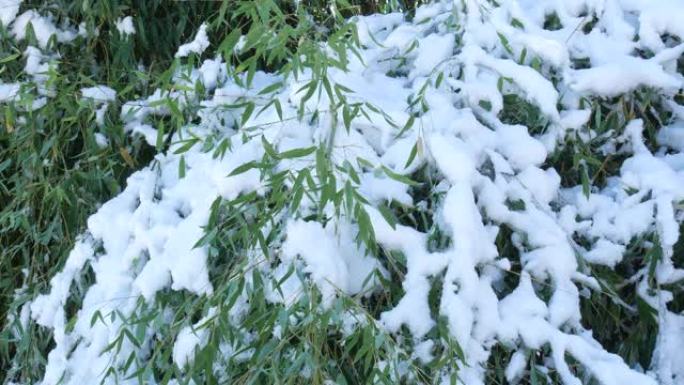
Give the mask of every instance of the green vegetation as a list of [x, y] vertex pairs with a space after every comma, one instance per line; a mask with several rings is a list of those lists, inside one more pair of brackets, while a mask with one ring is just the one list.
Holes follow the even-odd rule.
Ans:
[[[327, 0], [301, 1], [297, 8], [291, 1], [111, 1], [71, 0], [43, 2], [34, 0], [22, 2], [20, 11], [33, 9], [42, 14], [51, 13], [57, 22], [83, 23], [88, 31], [100, 31], [85, 37], [78, 36], [72, 44], [59, 44], [59, 57], [52, 57], [48, 83], [56, 90], [46, 106], [32, 113], [14, 102], [0, 105], [3, 110], [0, 134], [0, 320], [4, 320], [0, 337], [0, 383], [15, 381], [33, 383], [41, 379], [47, 355], [52, 345], [52, 335], [31, 322], [29, 330], [13, 333], [21, 324], [10, 315], [18, 314], [22, 305], [48, 288], [50, 278], [62, 268], [75, 239], [84, 229], [86, 220], [100, 204], [119, 192], [129, 174], [152, 160], [155, 150], [126, 134], [118, 113], [121, 101], [143, 98], [157, 88], [168, 88], [174, 68], [174, 54], [178, 46], [192, 38], [200, 24], [208, 20], [213, 41], [223, 41], [217, 50], [225, 53], [224, 58], [241, 70], [276, 69], [302, 54], [312, 57], [317, 51], [316, 44], [342, 28], [345, 18], [355, 14], [386, 11], [414, 6], [414, 1], [391, 0], [387, 1], [337, 0], [336, 12], [332, 12]], [[30, 30], [27, 39], [18, 43], [7, 29], [0, 27], [0, 75], [5, 83], [22, 79], [24, 66], [22, 54], [28, 46], [38, 45]], [[81, 100], [79, 89], [104, 83], [117, 91], [117, 103], [109, 107], [102, 132], [110, 143], [102, 148], [96, 142], [95, 105]], [[127, 15], [133, 16], [136, 34], [124, 37], [116, 30], [116, 20]], [[235, 45], [241, 32], [247, 35], [248, 52], [239, 56], [233, 55], [230, 45]], [[169, 131], [186, 123], [187, 115], [169, 121], [159, 118], [159, 124], [167, 124]], [[340, 35], [340, 48], [346, 48], [353, 41], [347, 38], [350, 31]], [[22, 102], [30, 103], [34, 89], [26, 88]], [[14, 128], [19, 119], [23, 121], [21, 129]], [[58, 43], [52, 38], [50, 46], [55, 49]], [[333, 63], [320, 63], [321, 70]], [[297, 71], [296, 63], [286, 70]]]

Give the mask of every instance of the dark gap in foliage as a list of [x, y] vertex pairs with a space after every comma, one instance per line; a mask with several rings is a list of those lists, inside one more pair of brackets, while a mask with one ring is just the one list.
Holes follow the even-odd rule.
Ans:
[[[505, 370], [509, 363], [513, 352], [511, 351], [501, 344], [497, 344], [492, 347], [490, 356], [486, 364], [487, 371], [486, 384], [507, 384], [508, 382], [505, 375]], [[528, 376], [523, 376], [523, 382]]]
[[589, 34], [594, 28], [594, 27], [598, 21], [598, 17], [594, 14], [589, 21], [584, 24], [582, 28], [582, 32], [585, 34]]
[[72, 329], [78, 312], [81, 308], [83, 299], [87, 290], [95, 281], [95, 273], [90, 263], [88, 261], [83, 268], [71, 284], [66, 302], [64, 306], [65, 314], [64, 314], [67, 324], [66, 330]]
[[497, 248], [498, 254], [501, 258], [506, 258], [510, 261], [511, 267], [509, 270], [503, 270], [503, 280], [494, 284], [496, 294], [498, 299], [500, 300], [504, 298], [509, 294], [518, 286], [522, 270], [522, 266], [520, 262], [520, 252], [514, 245], [511, 239], [513, 235], [513, 230], [505, 224], [501, 224], [495, 242]]
[[516, 94], [506, 94], [503, 98], [504, 105], [502, 110], [499, 114], [499, 118], [503, 123], [513, 125], [523, 125], [527, 127], [530, 134], [535, 135], [543, 133], [548, 125], [548, 119], [542, 113], [538, 107]]
[[558, 15], [555, 12], [548, 14], [545, 16], [545, 20], [543, 25], [543, 29], [553, 31], [563, 28], [563, 26]]
[[578, 69], [576, 70], [583, 69], [587, 69], [591, 67], [591, 62], [590, 58], [585, 58], [579, 59], [575, 58], [571, 59], [572, 67], [574, 69]]
[[435, 276], [430, 277], [430, 290], [428, 294], [428, 303], [430, 310], [430, 314], [432, 319], [438, 319], [440, 315], [440, 303], [443, 292], [444, 284], [444, 277], [447, 271], [445, 270]]
[[[658, 329], [655, 310], [645, 303], [638, 295], [634, 284], [624, 285], [622, 277], [635, 275], [645, 262], [643, 257], [647, 252], [642, 247], [644, 240], [636, 239], [630, 243], [625, 254], [625, 258], [613, 269], [598, 265], [591, 265], [592, 275], [599, 279], [601, 286], [601, 291], [592, 290], [589, 297], [580, 296], [580, 308], [583, 326], [593, 331], [593, 335], [608, 351], [621, 355], [629, 365], [639, 364], [643, 367], [649, 367]], [[626, 308], [621, 301], [635, 309]], [[620, 301], [615, 301], [616, 296]]]

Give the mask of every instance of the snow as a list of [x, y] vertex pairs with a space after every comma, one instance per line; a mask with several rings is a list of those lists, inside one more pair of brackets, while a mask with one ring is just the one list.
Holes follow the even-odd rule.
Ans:
[[680, 76], [674, 76], [665, 72], [661, 65], [650, 60], [645, 60], [627, 56], [620, 60], [616, 60], [612, 63], [576, 71], [574, 75], [575, 79], [571, 86], [575, 90], [579, 92], [586, 92], [602, 96], [614, 96], [632, 91], [642, 86], [648, 86], [668, 90], [677, 89], [684, 84]]
[[[98, 127], [102, 128], [105, 123], [105, 115], [109, 107], [109, 103], [116, 101], [116, 90], [104, 85], [97, 85], [97, 86], [82, 88], [81, 91], [82, 98], [92, 101], [98, 107], [95, 112], [95, 121]], [[100, 148], [108, 146], [108, 140], [103, 134], [98, 132], [95, 135], [96, 142]], [[155, 134], [153, 143], [156, 143], [156, 133]]]
[[105, 120], [105, 115], [108, 109], [109, 105], [107, 104], [102, 104], [96, 111], [96, 123], [99, 127], [103, 127], [105, 123], [104, 118]]
[[217, 85], [218, 81], [221, 76], [225, 77], [225, 68], [220, 64], [222, 64], [220, 59], [213, 60], [209, 59], [203, 62], [199, 70], [201, 76], [202, 82], [207, 90], [211, 90], [215, 89]]
[[126, 36], [131, 35], [136, 33], [135, 28], [133, 24], [133, 18], [130, 16], [125, 16], [127, 17], [117, 19], [116, 24], [116, 29], [122, 36]]
[[668, 33], [681, 39], [684, 38], [684, 28], [678, 20], [679, 16], [684, 12], [684, 5], [680, 1], [672, 0], [664, 0], [649, 6], [643, 3], [639, 4], [638, 2], [635, 8], [640, 10], [639, 21], [639, 31], [640, 41], [643, 46], [654, 51], [661, 51], [665, 46], [660, 36]]
[[[501, 155], [505, 156], [512, 167], [516, 169], [521, 170], [531, 166], [540, 166], [546, 158], [547, 152], [543, 144], [529, 135], [527, 128], [521, 125], [502, 125], [497, 131], [499, 141], [497, 146]], [[522, 147], [526, 151], [519, 151]]]
[[379, 177], [373, 173], [366, 173], [361, 176], [361, 182], [358, 190], [369, 200], [378, 204], [384, 201], [389, 203], [396, 202], [406, 206], [413, 206], [413, 200], [407, 191], [407, 185], [387, 177]]
[[215, 317], [216, 309], [214, 308], [209, 310], [207, 315], [201, 319], [194, 325], [185, 327], [181, 329], [176, 338], [173, 348], [172, 356], [175, 363], [181, 368], [193, 361], [195, 350], [200, 349], [206, 344], [209, 336], [208, 335], [207, 324]]
[[4, 102], [14, 100], [19, 92], [22, 84], [16, 83], [12, 83], [4, 84], [0, 83], [0, 102]]
[[109, 142], [106, 136], [103, 134], [99, 132], [98, 132], [94, 134], [94, 135], [96, 143], [100, 148], [104, 148], [108, 146], [109, 144]]
[[594, 248], [584, 255], [585, 258], [588, 262], [613, 267], [622, 260], [622, 257], [625, 251], [625, 246], [611, 242], [605, 239], [599, 239], [594, 246]]
[[210, 45], [206, 31], [207, 27], [206, 23], [203, 23], [200, 27], [193, 41], [182, 45], [179, 47], [175, 55], [176, 58], [185, 57], [192, 53], [201, 54]]
[[56, 27], [53, 22], [51, 15], [43, 16], [33, 10], [28, 10], [17, 17], [12, 24], [12, 32], [17, 40], [23, 40], [26, 35], [26, 28], [30, 23], [40, 47], [44, 50], [47, 46], [50, 38], [55, 35], [58, 42], [68, 42], [74, 39], [77, 35], [75, 31], [69, 30], [63, 30]]
[[[510, 0], [484, 7], [476, 1], [430, 3], [419, 8], [412, 22], [399, 13], [355, 17], [361, 46], [346, 71], [329, 68], [328, 81], [348, 87], [348, 101], [377, 107], [382, 112], [366, 110], [347, 127], [329, 110], [331, 101], [324, 91], [302, 103], [301, 87], [312, 79], [308, 69], [295, 78], [257, 71], [250, 90], [240, 86], [218, 54], [192, 67], [179, 62], [172, 89], [159, 89], [138, 100], [123, 101], [120, 115], [126, 134], [140, 135], [153, 147], [159, 133], [153, 116], [171, 114], [166, 100], [187, 111], [198, 110], [192, 123], [172, 134], [170, 149], [130, 176], [125, 189], [89, 218], [86, 232], [78, 238], [64, 268], [52, 278], [49, 291], [36, 297], [30, 305], [31, 319], [54, 332], [54, 349], [50, 352], [43, 384], [77, 384], [102, 377], [108, 365], [121, 366], [131, 352], [145, 365], [145, 351], [126, 341], [119, 356], [103, 349], [125, 324], [121, 319], [89, 325], [95, 312], [133, 315], [140, 300], [153, 306], [159, 293], [184, 291], [190, 298], [214, 298], [218, 288], [209, 277], [215, 250], [199, 242], [207, 232], [215, 200], [230, 201], [252, 192], [260, 199], [273, 192], [267, 176], [271, 171], [295, 176], [284, 185], [291, 190], [297, 181], [308, 188], [323, 179], [315, 153], [292, 159], [278, 159], [269, 170], [252, 169], [231, 176], [231, 171], [251, 161], [263, 167], [267, 142], [279, 153], [316, 146], [329, 150], [327, 158], [334, 179], [324, 188], [342, 192], [349, 186], [362, 197], [349, 211], [331, 201], [317, 208], [321, 190], [303, 196], [297, 211], [283, 208], [260, 231], [269, 244], [245, 247], [244, 258], [268, 280], [265, 298], [269, 303], [290, 304], [303, 296], [305, 280], [321, 291], [323, 308], [331, 307], [337, 297], [359, 298], [383, 289], [379, 277], [390, 277], [381, 259], [358, 240], [365, 215], [384, 258], [399, 253], [406, 261], [399, 300], [379, 314], [377, 325], [397, 337], [412, 339], [412, 356], [428, 364], [439, 341], [431, 338], [439, 314], [445, 319], [449, 333], [464, 351], [466, 363], [458, 372], [462, 385], [480, 385], [486, 382], [486, 369], [495, 344], [514, 350], [504, 374], [510, 383], [524, 377], [530, 352], [549, 346], [543, 368], [556, 370], [564, 385], [576, 385], [586, 381], [569, 368], [568, 356], [602, 385], [639, 384], [682, 385], [681, 354], [683, 316], [667, 309], [673, 293], [649, 285], [647, 267], [639, 266], [631, 279], [640, 297], [656, 310], [659, 332], [652, 368], [629, 367], [619, 356], [607, 351], [583, 324], [579, 310], [583, 295], [602, 288], [591, 274], [592, 265], [614, 268], [622, 262], [633, 240], [657, 236], [663, 254], [654, 278], [659, 287], [684, 278], [684, 272], [672, 258], [681, 227], [684, 192], [684, 137], [680, 113], [657, 129], [658, 151], [646, 146], [644, 121], [627, 117], [610, 131], [613, 147], [604, 147], [620, 170], [588, 190], [563, 180], [552, 159], [567, 141], [596, 137], [588, 127], [594, 113], [579, 102], [623, 95], [644, 87], [656, 90], [676, 113], [674, 94], [683, 84], [675, 66], [683, 47], [666, 47], [659, 37], [664, 31], [681, 37], [679, 2], [665, 1], [671, 8], [639, 0], [544, 2]], [[36, 30], [40, 46], [26, 49], [26, 73], [39, 83], [46, 68], [48, 38], [56, 33], [58, 41], [69, 41], [70, 31], [56, 28], [51, 19], [28, 9], [11, 24], [14, 36], [20, 40], [29, 21]], [[194, 360], [194, 352], [206, 344], [216, 309], [212, 308], [196, 324], [186, 323], [175, 337], [172, 358], [180, 371]], [[522, 124], [506, 124], [499, 119], [507, 93], [517, 93], [538, 108], [550, 125], [548, 132], [538, 134]], [[450, 241], [437, 251], [430, 246], [431, 233], [405, 221], [390, 225], [379, 206], [398, 206], [414, 215], [426, 216]], [[91, 267], [97, 279], [86, 291], [73, 329], [66, 327], [65, 310], [70, 288], [86, 265]], [[116, 91], [104, 85], [83, 88], [80, 94], [98, 106], [96, 121], [101, 127], [109, 103], [116, 100]], [[193, 41], [178, 47], [177, 58], [208, 50], [207, 24], [202, 24]], [[247, 293], [241, 292], [228, 322], [239, 330], [246, 315]], [[409, 180], [421, 168], [429, 178], [431, 206]], [[581, 10], [602, 15], [590, 34], [575, 28], [582, 23]], [[496, 239], [505, 227], [517, 254], [501, 255]], [[0, 102], [15, 99], [22, 83], [1, 83]], [[223, 157], [203, 150], [207, 139], [230, 142]], [[544, 30], [544, 15], [556, 11], [564, 27], [557, 31]], [[121, 34], [135, 33], [130, 15], [116, 23]], [[206, 95], [177, 90], [198, 81], [205, 85]], [[259, 90], [281, 81], [283, 85], [270, 96], [259, 95]], [[254, 103], [255, 113], [241, 123], [246, 101]], [[301, 102], [307, 117], [317, 110], [317, 120], [296, 119]], [[440, 285], [436, 310], [428, 300], [434, 285]], [[655, 55], [648, 60], [637, 55], [636, 47], [650, 48]], [[590, 68], [574, 69], [576, 59], [590, 59]], [[514, 277], [512, 291], [503, 293], [504, 277]], [[200, 143], [179, 153], [188, 138], [196, 138]], [[149, 328], [143, 336], [144, 345], [156, 343]], [[266, 104], [278, 99], [283, 118]], [[107, 137], [96, 132], [96, 144], [107, 147]], [[398, 132], [411, 116], [415, 123], [405, 133]], [[450, 16], [464, 22], [458, 28], [447, 25]], [[246, 210], [244, 216], [247, 224], [260, 214]], [[3, 12], [3, 24], [15, 16]], [[513, 16], [525, 27], [511, 25]], [[272, 332], [283, 339], [280, 326]], [[439, 72], [445, 79], [438, 88]]]
[[47, 57], [43, 55], [41, 51], [37, 48], [32, 46], [28, 46], [24, 52], [24, 56], [26, 57], [26, 64], [24, 68], [25, 73], [32, 76], [35, 82], [40, 84], [46, 82], [48, 78], [49, 64], [43, 62]]
[[501, 76], [513, 79], [516, 84], [523, 92], [529, 101], [537, 105], [545, 115], [556, 122], [560, 117], [556, 105], [559, 95], [552, 83], [530, 67], [520, 65], [511, 60], [505, 60], [493, 58], [478, 47], [467, 47], [464, 51], [465, 60], [471, 60], [475, 63], [489, 68], [500, 74]]
[[[292, 261], [298, 256], [304, 260], [306, 265], [305, 271], [311, 274], [312, 279], [320, 289], [325, 301], [330, 303], [338, 290], [348, 294], [356, 294], [364, 290], [364, 283], [378, 266], [374, 260], [364, 255], [362, 249], [346, 248], [342, 245], [352, 245], [353, 241], [349, 235], [341, 234], [337, 236], [331, 228], [323, 228], [319, 222], [307, 222], [299, 220], [287, 224], [287, 238], [282, 247], [282, 256], [285, 262]], [[314, 249], [310, 248], [313, 243], [319, 245]]]
[[116, 96], [116, 91], [110, 87], [102, 85], [92, 87], [82, 88], [81, 92], [84, 98], [88, 98], [93, 100], [97, 102], [110, 102], [115, 100]]
[[532, 195], [539, 204], [547, 208], [549, 204], [555, 198], [560, 186], [561, 179], [555, 169], [543, 170], [534, 166], [528, 166], [516, 176], [521, 183]]
[[527, 365], [527, 358], [524, 353], [519, 350], [513, 354], [505, 371], [506, 379], [510, 382], [515, 382], [522, 374], [524, 370]]
[[656, 348], [654, 354], [654, 358], [658, 363], [657, 367], [659, 378], [668, 379], [662, 382], [669, 385], [678, 384], [678, 380], [684, 376], [684, 357], [681, 353], [681, 347], [684, 342], [684, 333], [681, 332], [684, 328], [684, 316], [670, 312], [664, 315], [661, 328], [658, 334]]
[[432, 72], [437, 69], [440, 64], [452, 56], [454, 47], [454, 38], [451, 34], [443, 35], [432, 34], [420, 40], [416, 58], [414, 64], [414, 68], [412, 72], [413, 76], [428, 75]]
[[19, 10], [22, 0], [0, 0], [0, 24], [6, 28], [12, 23], [16, 16]]
[[627, 186], [643, 190], [650, 190], [657, 194], [667, 194], [672, 195], [674, 199], [684, 199], [684, 184], [683, 173], [675, 171], [659, 158], [648, 153], [646, 154], [636, 155], [626, 160], [621, 167], [622, 180]]
[[684, 125], [680, 122], [679, 124], [662, 127], [658, 133], [657, 139], [659, 143], [664, 146], [667, 146], [676, 150], [679, 152], [684, 152]]

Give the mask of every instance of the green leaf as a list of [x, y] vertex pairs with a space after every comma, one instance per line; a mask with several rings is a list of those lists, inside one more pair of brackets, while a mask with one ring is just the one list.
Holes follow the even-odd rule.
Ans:
[[527, 48], [523, 48], [523, 51], [522, 49], [520, 57], [518, 61], [521, 64], [523, 64], [525, 60], [527, 53]]
[[231, 32], [221, 43], [218, 50], [223, 53], [224, 59], [228, 62], [232, 56], [234, 48], [238, 41], [241, 35], [241, 31], [239, 28], [235, 28]]
[[10, 158], [11, 159], [7, 159], [0, 163], [0, 173], [1, 173], [6, 169], [12, 164], [12, 159]]
[[511, 55], [513, 55], [513, 51], [511, 47], [507, 38], [501, 33], [497, 32], [497, 34], [505, 50]]
[[264, 147], [266, 154], [272, 158], [277, 159], [279, 159], [279, 155], [272, 145], [268, 142], [264, 136], [262, 135], [261, 139], [263, 147]]
[[408, 177], [407, 176], [396, 173], [387, 167], [383, 165], [382, 169], [387, 176], [395, 180], [408, 185], [411, 186], [418, 186], [421, 184], [415, 181], [414, 181]]
[[375, 242], [375, 237], [374, 230], [370, 218], [368, 214], [365, 210], [361, 204], [357, 204], [355, 210], [356, 214], [356, 218], [359, 229], [359, 234], [360, 238], [365, 244], [368, 249], [372, 250], [376, 247]]
[[582, 167], [581, 173], [582, 189], [583, 193], [585, 197], [589, 198], [591, 192], [590, 189], [590, 182], [588, 174], [588, 168], [583, 162]]
[[163, 145], [164, 141], [163, 142], [165, 128], [163, 121], [160, 121], [160, 123], [157, 130], [157, 135], [156, 140], [155, 147], [158, 152], [162, 150]]
[[233, 176], [241, 174], [255, 168], [259, 168], [262, 167], [262, 164], [256, 161], [250, 161], [248, 162], [243, 164], [234, 169], [228, 176]]
[[283, 85], [283, 82], [277, 82], [268, 86], [261, 90], [258, 94], [261, 95], [271, 93], [275, 91], [280, 89]]
[[346, 173], [347, 173], [354, 182], [358, 185], [361, 183], [360, 178], [358, 174], [354, 168], [349, 161], [345, 160], [344, 163]]
[[246, 122], [247, 122], [253, 112], [255, 108], [255, 104], [252, 102], [248, 102], [242, 114], [241, 119], [241, 126], [244, 126]]
[[351, 112], [348, 106], [346, 105], [345, 105], [342, 110], [343, 118], [344, 125], [348, 133], [350, 130], [351, 122], [353, 118], [351, 114]]
[[282, 111], [282, 107], [279, 99], [274, 99], [274, 105], [276, 109], [277, 114], [280, 120], [282, 121], [283, 119]]
[[440, 72], [436, 80], [435, 87], [435, 88], [439, 88], [444, 79], [444, 73], [442, 72]]
[[345, 184], [344, 191], [345, 199], [345, 203], [347, 210], [350, 214], [353, 212], [354, 197], [352, 185], [348, 179]]
[[324, 77], [322, 83], [331, 104], [332, 103], [334, 102], [334, 97], [331, 85], [330, 86], [330, 82], [327, 77]]
[[409, 156], [405, 165], [404, 168], [408, 168], [411, 165], [415, 158], [417, 154], [418, 150], [418, 142], [416, 142], [412, 148], [410, 152]]
[[14, 53], [16, 54], [9, 55], [1, 59], [0, 60], [0, 64], [2, 64], [10, 62], [16, 59], [22, 55], [19, 53]]
[[105, 322], [99, 310], [96, 310], [93, 314], [90, 321], [90, 327], [92, 328], [98, 319], [102, 321], [103, 325]]
[[412, 127], [415, 121], [415, 116], [411, 115], [410, 115], [404, 126], [400, 131], [395, 137], [396, 138], [398, 138], [402, 136], [406, 131]]
[[359, 166], [359, 167], [363, 168], [364, 167], [372, 169], [376, 167], [369, 161], [361, 157], [357, 157], [357, 162]]
[[346, 93], [353, 93], [355, 92], [351, 89], [341, 84], [335, 84], [335, 86], [334, 86], [336, 90]]
[[213, 228], [208, 232], [201, 237], [193, 246], [193, 250], [195, 248], [199, 248], [205, 246], [207, 246], [211, 244], [218, 234], [218, 230], [217, 228]]
[[316, 153], [316, 172], [320, 183], [323, 184], [326, 179], [327, 171], [327, 158], [326, 153], [323, 147], [319, 147]]
[[184, 178], [186, 173], [186, 165], [184, 155], [181, 155], [178, 168], [178, 174], [180, 179]]
[[124, 335], [128, 338], [128, 340], [131, 342], [138, 348], [142, 347], [141, 346], [141, 345], [137, 338], [131, 333], [129, 329], [125, 328], [123, 330]]
[[646, 254], [646, 260], [648, 264], [648, 276], [651, 281], [653, 281], [655, 277], [656, 268], [663, 258], [663, 251], [659, 241], [657, 237], [653, 243], [653, 245]]
[[389, 207], [384, 204], [378, 205], [378, 209], [386, 221], [392, 228], [392, 229], [396, 229], [397, 220], [394, 214], [390, 209]]
[[[535, 364], [532, 359], [532, 361], [530, 364], [530, 385], [541, 385], [539, 378], [538, 369], [537, 369]], [[531, 356], [534, 357], [534, 354]]]
[[256, 73], [256, 57], [253, 57], [249, 59], [251, 60], [251, 61], [249, 66], [246, 80], [248, 88], [249, 86], [250, 88], [254, 77]]
[[285, 151], [279, 154], [280, 158], [284, 159], [297, 158], [306, 156], [311, 154], [316, 151], [317, 147], [315, 146], [311, 146], [313, 147], [303, 148], [294, 149], [286, 151]]
[[186, 152], [196, 144], [200, 140], [197, 138], [192, 138], [178, 143], [184, 143], [174, 151], [174, 154], [181, 154]]
[[317, 88], [317, 84], [315, 80], [312, 80], [298, 90], [297, 93], [301, 92], [302, 90], [307, 89], [307, 91], [303, 98], [302, 97], [301, 103], [305, 102], [312, 97]]
[[293, 185], [293, 192], [291, 202], [291, 211], [296, 212], [300, 204], [303, 197], [304, 190], [303, 186], [303, 182], [305, 178], [305, 173], [308, 173], [308, 169], [303, 169], [305, 170], [300, 171]]
[[531, 62], [530, 64], [532, 68], [539, 72], [541, 71], [541, 61], [538, 57], [534, 57]]
[[179, 108], [176, 100], [167, 97], [161, 100], [163, 103], [165, 105], [171, 110], [172, 116], [179, 117], [183, 118], [182, 117], [182, 113]]
[[524, 26], [521, 21], [516, 18], [512, 18], [511, 23], [512, 26], [516, 28], [523, 29], [524, 29]]

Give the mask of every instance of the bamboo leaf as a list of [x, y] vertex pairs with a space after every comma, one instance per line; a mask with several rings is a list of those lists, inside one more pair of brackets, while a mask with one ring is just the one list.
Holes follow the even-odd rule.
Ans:
[[286, 151], [285, 151], [279, 154], [279, 157], [283, 159], [297, 158], [306, 156], [311, 154], [316, 151], [317, 147], [315, 146], [311, 146], [313, 147], [303, 148], [294, 149]]
[[408, 177], [407, 176], [396, 173], [387, 167], [382, 165], [382, 169], [387, 176], [395, 180], [408, 185], [411, 186], [418, 186], [421, 184], [419, 183], [414, 181]]

